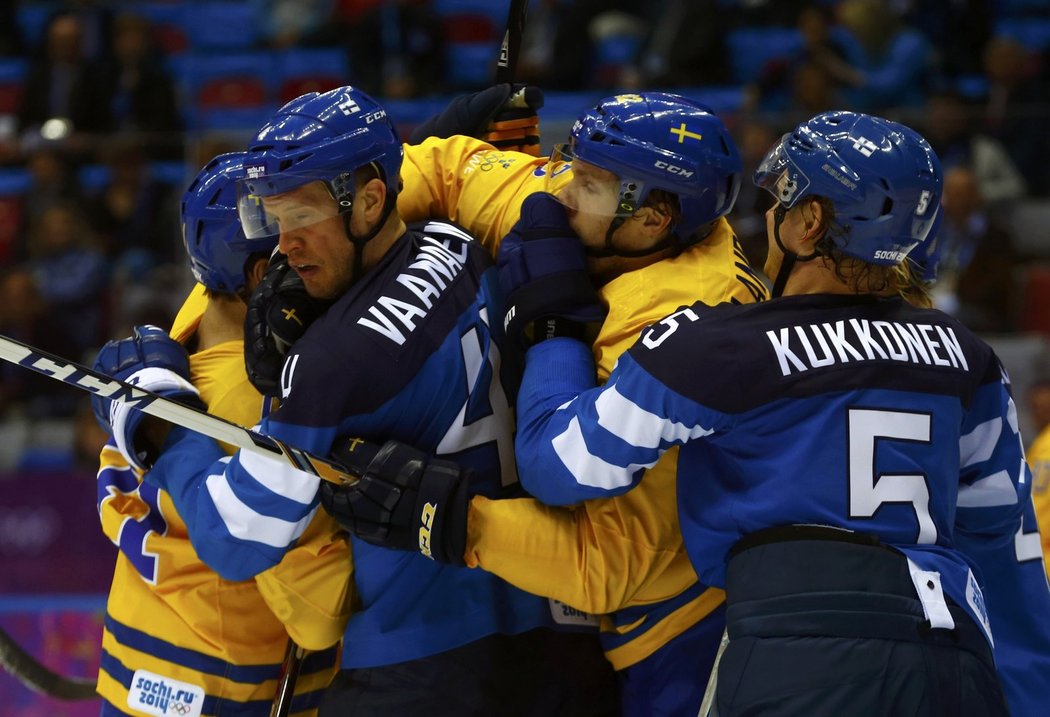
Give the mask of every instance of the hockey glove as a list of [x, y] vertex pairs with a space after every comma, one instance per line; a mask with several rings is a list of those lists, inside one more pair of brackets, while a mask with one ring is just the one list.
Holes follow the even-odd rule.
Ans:
[[535, 192], [522, 203], [520, 218], [501, 243], [497, 258], [500, 283], [508, 298], [504, 324], [509, 344], [523, 350], [537, 341], [558, 336], [586, 339], [588, 326], [603, 322], [606, 311], [587, 273], [585, 252], [582, 244], [569, 225], [564, 206], [553, 195]]
[[354, 439], [340, 439], [333, 447], [332, 457], [350, 468], [359, 467], [367, 460], [361, 479], [351, 486], [338, 486], [322, 480], [320, 491], [321, 504], [347, 531], [370, 543], [384, 547], [418, 552], [439, 562], [462, 566], [466, 544], [469, 472], [453, 462], [433, 458], [424, 453], [397, 441], [388, 441], [376, 451]]
[[275, 251], [271, 258], [265, 275], [250, 297], [245, 319], [244, 348], [246, 372], [251, 383], [262, 395], [277, 395], [282, 367], [289, 348], [327, 308], [327, 303], [309, 296], [300, 276], [290, 268], [286, 256]]
[[533, 156], [540, 156], [540, 135], [538, 111], [545, 104], [542, 92], [538, 87], [501, 83], [479, 92], [454, 98], [445, 110], [423, 122], [410, 135], [408, 144], [419, 144], [429, 137], [446, 138], [455, 135], [466, 135], [481, 139], [501, 150], [524, 152]]
[[[197, 408], [204, 409], [197, 390], [189, 381], [189, 361], [185, 348], [158, 326], [145, 325], [135, 327], [132, 337], [105, 343], [93, 365], [94, 370], [168, 398], [172, 398]], [[159, 446], [152, 445], [140, 431], [146, 414], [120, 401], [114, 401], [97, 395], [92, 397], [92, 408], [101, 425], [112, 434], [118, 449], [131, 466], [147, 471], [159, 455]]]

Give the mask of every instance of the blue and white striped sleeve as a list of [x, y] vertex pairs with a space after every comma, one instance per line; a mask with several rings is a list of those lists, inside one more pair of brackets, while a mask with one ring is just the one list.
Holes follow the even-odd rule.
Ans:
[[589, 350], [584, 344], [567, 339], [551, 339], [530, 348], [518, 402], [518, 430], [515, 447], [521, 484], [530, 494], [548, 505], [567, 505], [594, 498], [615, 496], [630, 490], [667, 449], [713, 433], [703, 416], [710, 413], [694, 402], [671, 391], [624, 353], [605, 386], [597, 389]]
[[202, 561], [228, 580], [245, 580], [277, 564], [302, 534], [317, 510], [319, 477], [293, 468], [283, 461], [243, 451], [226, 457], [214, 440], [181, 428], [172, 431], [157, 463], [147, 474], [147, 480], [168, 491], [185, 523], [192, 543]]

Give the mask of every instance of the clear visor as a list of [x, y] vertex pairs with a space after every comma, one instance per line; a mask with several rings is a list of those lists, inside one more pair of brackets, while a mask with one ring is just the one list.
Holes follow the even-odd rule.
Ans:
[[284, 192], [269, 194], [262, 196], [254, 192], [260, 187], [258, 178], [238, 181], [238, 213], [245, 236], [249, 239], [271, 237], [325, 222], [341, 215], [340, 206], [333, 197], [326, 182], [319, 180], [311, 181]]
[[801, 187], [799, 181], [801, 174], [787, 156], [784, 149], [791, 133], [784, 135], [774, 148], [768, 153], [754, 173], [754, 183], [759, 187], [769, 192], [783, 205], [788, 208], [792, 207], [799, 196]]
[[[554, 147], [546, 169], [547, 185], [545, 191], [555, 195], [572, 213], [604, 219], [616, 217], [628, 218], [637, 210], [644, 187], [643, 182], [627, 179], [622, 179], [613, 173], [576, 157], [570, 144], [562, 144]], [[563, 174], [571, 166], [572, 172], [571, 177], [567, 182]]]

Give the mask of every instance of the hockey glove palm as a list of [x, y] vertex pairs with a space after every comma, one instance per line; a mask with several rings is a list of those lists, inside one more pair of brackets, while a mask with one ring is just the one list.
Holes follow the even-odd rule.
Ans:
[[538, 87], [501, 83], [479, 92], [460, 96], [453, 99], [445, 110], [421, 123], [410, 135], [408, 144], [419, 144], [429, 137], [446, 138], [455, 135], [465, 135], [479, 138], [502, 150], [516, 151], [538, 156], [540, 152], [540, 135], [538, 111], [545, 104], [542, 92]]
[[[135, 327], [132, 337], [105, 343], [93, 365], [94, 370], [166, 397], [203, 409], [198, 390], [189, 382], [189, 361], [185, 348], [158, 326], [145, 325]], [[147, 470], [157, 458], [158, 446], [152, 445], [139, 432], [146, 414], [120, 401], [114, 401], [97, 395], [92, 397], [92, 408], [101, 425], [113, 435], [116, 445], [129, 464], [141, 470]]]
[[309, 296], [300, 276], [290, 268], [286, 255], [275, 252], [272, 256], [263, 279], [251, 294], [245, 319], [244, 340], [245, 367], [248, 377], [253, 386], [263, 395], [277, 395], [282, 367], [289, 348], [327, 308], [327, 303]]
[[606, 311], [587, 273], [585, 252], [582, 244], [569, 225], [564, 206], [551, 194], [536, 193], [529, 196], [521, 206], [521, 217], [501, 243], [497, 258], [500, 283], [507, 296], [507, 307], [504, 324], [508, 341], [522, 349], [537, 341], [556, 336], [586, 337], [586, 326], [603, 322]]
[[418, 552], [439, 562], [463, 566], [466, 540], [469, 473], [463, 467], [451, 462], [437, 459], [397, 441], [389, 441], [376, 451], [363, 446], [355, 439], [336, 441], [332, 455], [334, 459], [352, 468], [366, 462], [361, 479], [351, 486], [339, 486], [322, 481], [320, 492], [321, 504], [347, 531], [370, 543], [385, 547]]

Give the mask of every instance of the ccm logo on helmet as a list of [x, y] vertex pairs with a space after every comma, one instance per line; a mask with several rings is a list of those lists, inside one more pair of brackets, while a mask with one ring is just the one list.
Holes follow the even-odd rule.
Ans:
[[693, 176], [695, 172], [677, 166], [661, 160], [655, 162], [654, 167], [667, 171], [668, 173], [677, 175], [686, 178]]

